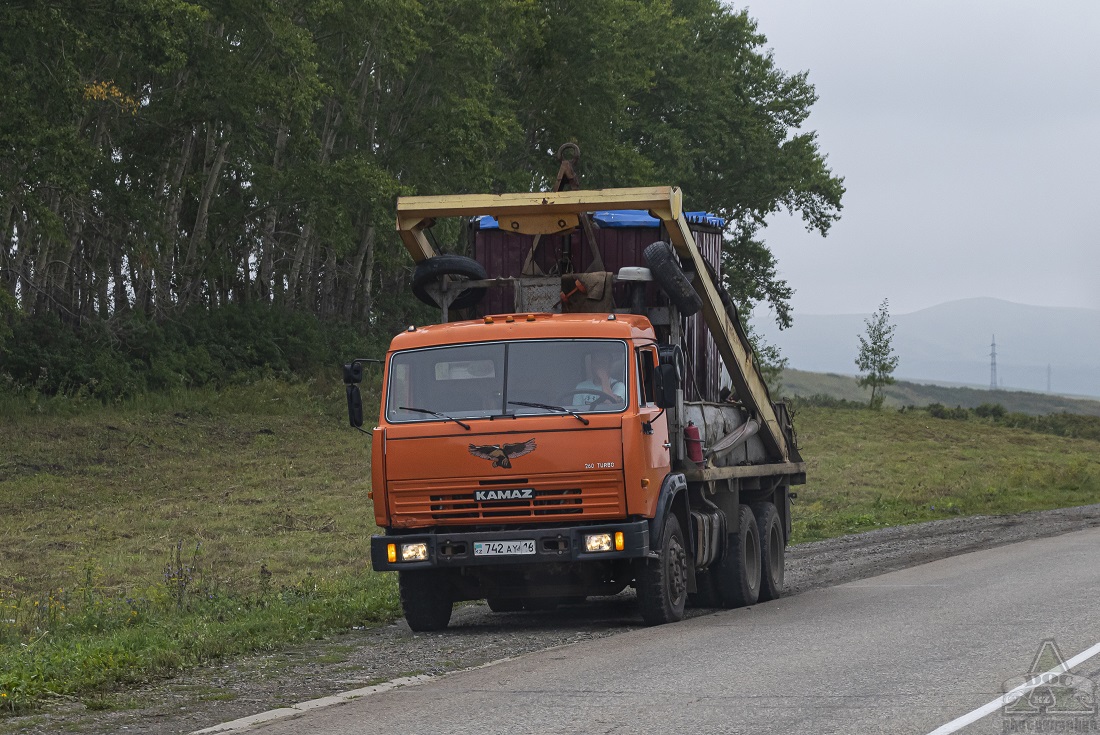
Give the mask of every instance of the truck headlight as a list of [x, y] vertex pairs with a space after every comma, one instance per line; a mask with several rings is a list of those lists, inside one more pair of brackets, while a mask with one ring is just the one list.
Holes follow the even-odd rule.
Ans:
[[401, 560], [404, 562], [419, 561], [426, 561], [428, 558], [428, 550], [426, 542], [416, 542], [418, 543], [401, 544]]
[[600, 533], [596, 534], [589, 534], [585, 536], [585, 548], [586, 552], [599, 552], [610, 551], [612, 548], [612, 535], [609, 533]]

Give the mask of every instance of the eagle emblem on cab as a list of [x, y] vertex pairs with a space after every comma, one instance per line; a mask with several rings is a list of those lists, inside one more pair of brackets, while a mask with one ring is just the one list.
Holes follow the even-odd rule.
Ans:
[[511, 460], [528, 454], [536, 449], [536, 440], [532, 438], [525, 442], [519, 443], [488, 445], [479, 445], [469, 444], [469, 453], [476, 457], [492, 461], [492, 467], [512, 468]]

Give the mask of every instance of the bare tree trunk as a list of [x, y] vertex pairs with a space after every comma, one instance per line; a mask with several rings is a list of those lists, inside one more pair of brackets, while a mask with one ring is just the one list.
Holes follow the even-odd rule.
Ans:
[[101, 247], [96, 259], [95, 278], [95, 292], [100, 318], [107, 319], [111, 316], [110, 279], [111, 266], [108, 253], [102, 251], [106, 249], [101, 239]]
[[[205, 240], [208, 226], [209, 207], [220, 178], [221, 170], [225, 162], [232, 130], [231, 125], [225, 125], [222, 142], [217, 148], [209, 167], [204, 163], [205, 180], [187, 253], [180, 270], [184, 283], [182, 298], [184, 302], [191, 303], [197, 293], [201, 276], [196, 262], [199, 244]], [[208, 134], [208, 160], [209, 150], [215, 144], [215, 129], [213, 125]]]
[[18, 220], [13, 227], [13, 231], [18, 227], [19, 235], [19, 243], [14, 252], [14, 260], [12, 269], [12, 279], [17, 284], [22, 284], [19, 288], [23, 309], [29, 313], [32, 311], [33, 299], [33, 291], [29, 291], [30, 279], [27, 269], [27, 259], [35, 238], [34, 225], [25, 215], [27, 213], [22, 213], [22, 224]]
[[[28, 282], [36, 294], [34, 312], [56, 310], [52, 308], [56, 302], [52, 287], [50, 272], [53, 249], [53, 239], [49, 234], [45, 233], [40, 246], [29, 263]], [[56, 190], [51, 193], [49, 207], [50, 211], [59, 219], [60, 201], [60, 193]]]
[[[273, 205], [266, 210], [260, 243], [257, 282], [261, 299], [269, 302], [273, 299], [274, 287], [273, 281], [274, 273], [274, 258], [277, 242], [275, 231], [280, 209]], [[276, 172], [280, 170], [282, 159], [289, 136], [289, 124], [285, 119], [280, 122], [277, 134], [272, 169]]]
[[330, 247], [325, 249], [327, 253], [325, 260], [323, 279], [321, 286], [320, 309], [322, 316], [330, 317], [336, 314], [335, 296], [337, 267], [336, 253], [334, 248]]
[[0, 286], [14, 296], [16, 292], [16, 285], [18, 281], [17, 272], [14, 266], [16, 255], [12, 248], [15, 241], [15, 231], [17, 224], [15, 218], [15, 210], [16, 204], [14, 198], [4, 209], [4, 214], [0, 231]]
[[179, 223], [181, 216], [184, 193], [182, 189], [183, 176], [190, 164], [197, 135], [197, 131], [193, 126], [189, 135], [185, 135], [178, 163], [169, 182], [170, 199], [163, 226], [164, 238], [156, 265], [153, 279], [155, 284], [154, 293], [157, 311], [162, 313], [170, 310], [172, 302], [171, 285], [175, 267], [176, 244], [179, 240]]
[[[68, 249], [64, 256], [59, 263], [62, 267], [59, 271], [55, 284], [55, 290], [59, 301], [66, 304], [72, 310], [77, 300], [76, 293], [82, 285], [76, 282], [76, 268], [75, 257], [82, 243], [84, 224], [84, 216], [82, 208], [78, 208], [77, 202], [74, 197], [70, 202], [69, 210], [72, 221], [70, 227]], [[71, 275], [74, 281], [70, 287], [68, 282]], [[83, 315], [83, 310], [76, 308], [77, 313]]]
[[299, 294], [297, 303], [316, 314], [318, 310], [318, 297], [319, 287], [318, 278], [320, 270], [317, 260], [317, 253], [319, 248], [316, 242], [316, 238], [312, 238], [311, 244], [304, 262], [305, 268], [299, 280]]
[[[352, 319], [360, 287], [365, 282], [365, 298], [370, 299], [370, 286], [373, 268], [374, 252], [375, 229], [373, 225], [367, 225], [363, 231], [359, 246], [350, 268], [348, 281], [341, 312], [346, 321]], [[368, 269], [364, 274], [364, 265]]]
[[124, 261], [128, 259], [120, 247], [111, 253], [111, 267], [113, 280], [112, 284], [113, 288], [114, 311], [116, 315], [123, 312], [129, 308], [129, 303], [124, 275]]
[[311, 245], [312, 235], [312, 223], [307, 221], [302, 228], [295, 251], [293, 262], [288, 276], [287, 293], [287, 302], [292, 307], [296, 306], [298, 295], [298, 284], [307, 251]]
[[126, 260], [130, 275], [130, 279], [134, 292], [134, 308], [140, 310], [148, 316], [152, 313], [153, 278], [151, 266], [147, 263], [136, 262], [132, 256]]

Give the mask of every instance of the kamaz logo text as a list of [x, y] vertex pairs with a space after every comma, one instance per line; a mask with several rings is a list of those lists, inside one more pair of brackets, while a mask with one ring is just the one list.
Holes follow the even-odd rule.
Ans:
[[481, 490], [475, 491], [474, 496], [474, 501], [526, 500], [534, 498], [534, 491], [531, 487], [521, 489]]

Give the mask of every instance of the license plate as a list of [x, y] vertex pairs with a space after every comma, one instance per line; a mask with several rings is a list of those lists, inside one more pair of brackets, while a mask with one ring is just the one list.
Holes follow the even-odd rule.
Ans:
[[507, 541], [487, 542], [474, 542], [474, 556], [500, 556], [523, 555], [532, 555], [536, 553], [534, 540], [511, 540]]

